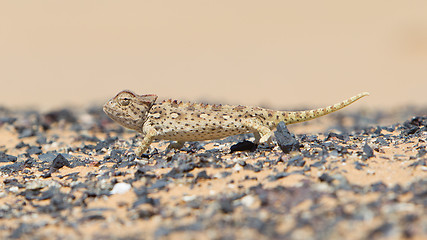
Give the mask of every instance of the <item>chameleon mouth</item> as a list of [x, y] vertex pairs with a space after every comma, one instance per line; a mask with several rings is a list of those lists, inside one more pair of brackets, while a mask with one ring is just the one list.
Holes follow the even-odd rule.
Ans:
[[114, 106], [111, 105], [113, 105], [113, 101], [111, 100], [109, 101], [103, 105], [103, 110], [105, 114], [111, 118], [114, 117], [115, 113], [114, 115]]

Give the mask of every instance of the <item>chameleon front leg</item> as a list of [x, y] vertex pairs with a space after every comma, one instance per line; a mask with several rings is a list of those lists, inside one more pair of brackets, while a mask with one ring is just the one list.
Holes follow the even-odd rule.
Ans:
[[139, 157], [145, 152], [146, 152], [152, 142], [157, 134], [156, 130], [154, 128], [147, 126], [149, 127], [144, 127], [143, 133], [144, 131], [145, 135], [143, 139], [139, 144], [138, 148], [135, 150], [135, 154]]

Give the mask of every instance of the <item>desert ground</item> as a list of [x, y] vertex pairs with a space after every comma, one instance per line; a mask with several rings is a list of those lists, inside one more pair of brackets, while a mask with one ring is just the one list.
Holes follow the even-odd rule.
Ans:
[[[0, 121], [0, 207], [1, 238], [22, 239], [268, 239], [420, 239], [425, 238], [427, 222], [426, 207], [427, 174], [426, 159], [427, 116], [419, 116], [425, 109], [397, 116], [395, 112], [378, 114], [360, 111], [345, 111], [288, 127], [300, 144], [298, 148], [286, 153], [276, 145], [262, 146], [249, 150], [235, 148], [237, 143], [254, 138], [250, 133], [218, 140], [187, 143], [181, 150], [167, 149], [168, 141], [156, 141], [142, 157], [136, 157], [134, 151], [141, 136], [114, 123], [98, 108], [76, 113], [66, 109], [41, 114], [34, 111], [15, 112], [2, 109]], [[407, 119], [397, 123], [382, 125], [392, 117]]]
[[[427, 181], [426, 151], [427, 125], [427, 2], [377, 1], [254, 1], [98, 1], [77, 0], [73, 1], [0, 1], [0, 238], [5, 239], [427, 239]], [[155, 141], [142, 157], [135, 157], [135, 150], [142, 136], [111, 121], [102, 111], [103, 103], [125, 88], [140, 94], [157, 94], [160, 101], [166, 99], [208, 103], [259, 106], [279, 110], [302, 110], [328, 106], [361, 92], [371, 92], [369, 96], [333, 114], [307, 122], [286, 126], [299, 144], [290, 152], [283, 152], [275, 136], [272, 145], [253, 147], [251, 133], [217, 140], [188, 143], [178, 150], [167, 149], [168, 141]]]

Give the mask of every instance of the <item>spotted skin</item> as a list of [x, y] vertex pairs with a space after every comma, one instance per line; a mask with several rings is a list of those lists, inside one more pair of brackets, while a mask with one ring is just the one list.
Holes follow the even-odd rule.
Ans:
[[103, 108], [104, 112], [112, 119], [125, 127], [132, 129], [143, 134], [144, 137], [135, 153], [139, 156], [147, 150], [153, 140], [169, 140], [176, 141], [168, 147], [181, 148], [186, 141], [197, 141], [217, 139], [239, 134], [248, 133], [253, 133], [255, 137], [255, 144], [269, 142], [273, 131], [279, 122], [283, 121], [287, 124], [297, 123], [313, 119], [333, 112], [345, 107], [363, 97], [369, 95], [369, 93], [364, 92], [334, 105], [314, 110], [300, 111], [279, 111], [247, 106], [219, 105], [185, 103], [169, 100], [158, 103], [155, 103], [157, 96], [153, 94], [143, 95], [139, 95], [127, 90], [123, 90], [105, 104]]

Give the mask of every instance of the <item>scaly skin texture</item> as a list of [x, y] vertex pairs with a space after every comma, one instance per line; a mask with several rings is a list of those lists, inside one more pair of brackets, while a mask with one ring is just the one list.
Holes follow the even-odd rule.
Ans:
[[144, 137], [135, 153], [139, 156], [143, 154], [148, 148], [153, 140], [172, 140], [177, 142], [169, 146], [178, 149], [187, 141], [196, 141], [217, 139], [239, 134], [248, 133], [253, 133], [255, 137], [255, 143], [265, 143], [270, 141], [273, 131], [279, 122], [283, 121], [287, 124], [297, 123], [313, 119], [333, 112], [345, 107], [363, 97], [370, 94], [366, 92], [362, 93], [334, 105], [314, 110], [300, 111], [279, 111], [264, 109], [259, 107], [224, 105], [217, 105], [185, 103], [169, 100], [156, 104], [157, 95], [152, 94], [146, 95], [139, 95], [127, 90], [120, 92], [113, 98], [106, 103], [103, 108], [104, 112], [112, 119], [125, 127], [132, 129], [143, 134]]

